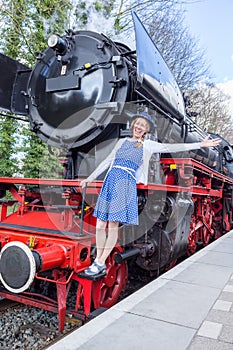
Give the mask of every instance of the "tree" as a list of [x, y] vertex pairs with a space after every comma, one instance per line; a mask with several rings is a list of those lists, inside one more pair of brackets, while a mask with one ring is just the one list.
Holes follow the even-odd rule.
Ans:
[[206, 62], [205, 57], [205, 52], [199, 48], [197, 40], [191, 36], [188, 29], [184, 24], [184, 11], [179, 8], [175, 8], [170, 5], [165, 8], [154, 16], [153, 17], [149, 25], [149, 31], [152, 38], [161, 52], [170, 69], [173, 73], [177, 81], [179, 86], [183, 92], [197, 83], [204, 78], [210, 75], [209, 70], [209, 66]]
[[0, 44], [0, 48], [5, 52], [5, 37], [10, 38], [12, 44], [10, 49], [15, 51], [15, 57], [23, 63], [30, 66], [34, 65], [38, 51], [43, 51], [47, 46], [47, 39], [50, 34], [54, 33], [64, 33], [69, 25], [70, 12], [72, 8], [71, 2], [68, 0], [53, 0], [53, 2], [46, 0], [5, 0], [0, 10], [0, 20], [3, 40]]
[[232, 118], [230, 112], [228, 108], [228, 102], [230, 97], [224, 94], [219, 88], [212, 84], [206, 84], [205, 82], [201, 82], [195, 86], [195, 89], [189, 90], [189, 95], [192, 102], [190, 107], [188, 108], [188, 112], [193, 115], [194, 120], [202, 129], [212, 133], [218, 134], [232, 144], [233, 143], [232, 126]]
[[[18, 129], [18, 124], [16, 119], [10, 118], [9, 119], [8, 114], [4, 113], [1, 115], [0, 128], [0, 170], [1, 176], [13, 176], [17, 169], [16, 152], [16, 132]], [[10, 8], [9, 3], [8, 4], [10, 13], [14, 13], [14, 17], [9, 17], [9, 26], [4, 25], [2, 34], [4, 46], [4, 53], [12, 58], [17, 59], [18, 57], [18, 49], [20, 46], [20, 36], [18, 32], [18, 26], [20, 27], [22, 23], [21, 20], [20, 14], [23, 9], [23, 3], [18, 0], [13, 0]], [[15, 4], [17, 5], [17, 8], [14, 12], [13, 9]], [[3, 19], [5, 14], [1, 13]], [[5, 6], [5, 2], [4, 5], [1, 6]]]
[[[49, 35], [55, 32], [64, 33], [68, 26], [69, 16], [69, 12], [72, 8], [71, 4], [69, 0], [54, 0], [52, 3], [48, 0], [6, 0], [2, 6], [0, 13], [0, 20], [3, 25], [2, 35], [4, 39], [1, 45], [4, 47], [4, 52], [14, 59], [18, 59], [23, 63], [29, 66], [34, 66], [37, 52], [42, 51], [47, 47], [47, 39]], [[43, 142], [30, 131], [27, 124], [23, 129], [24, 134], [22, 151], [24, 152], [25, 156], [23, 160], [23, 172], [24, 176], [37, 177], [41, 176], [40, 171], [41, 159], [46, 152], [47, 145]], [[52, 160], [57, 163], [56, 156], [49, 161], [50, 166]], [[9, 42], [9, 51], [5, 50]], [[8, 127], [6, 135], [10, 136]], [[12, 120], [6, 122], [12, 125]]]
[[145, 1], [137, 0], [95, 0], [83, 1], [75, 0], [74, 5], [73, 28], [85, 29], [87, 28], [91, 29], [93, 28], [98, 31], [103, 31], [107, 35], [113, 35], [128, 31], [131, 35], [133, 31], [133, 26], [131, 12], [136, 11], [140, 16], [144, 23], [146, 23], [159, 12], [169, 7], [174, 7], [183, 3], [192, 2], [196, 0], [143, 0]]
[[[114, 12], [114, 9], [117, 2], [116, 0], [109, 0], [111, 1], [103, 0], [93, 0], [89, 1], [74, 1], [73, 29], [84, 29], [92, 26], [92, 21], [94, 22], [93, 25], [98, 32], [98, 25], [100, 24], [101, 27], [107, 29], [104, 25], [105, 20], [111, 19]], [[107, 34], [106, 32], [105, 30], [105, 34]]]
[[156, 44], [174, 75], [182, 91], [184, 91], [195, 84], [206, 76], [210, 76], [209, 67], [205, 59], [205, 52], [199, 48], [197, 40], [190, 34], [188, 29], [184, 24], [184, 11], [181, 4], [189, 2], [191, 4], [193, 0], [184, 1], [180, 0], [148, 0], [144, 1], [134, 0], [117, 0], [108, 2], [105, 0], [93, 1], [82, 2], [78, 1], [76, 5], [74, 26], [78, 28], [86, 28], [95, 27], [96, 30], [104, 28], [104, 33], [112, 36], [113, 39], [119, 40], [119, 34], [124, 36], [126, 43], [130, 42], [129, 46], [132, 45], [133, 27], [131, 11], [136, 11], [143, 23], [146, 27], [152, 39]]
[[[67, 23], [68, 15], [67, 17], [68, 12], [71, 8], [70, 1], [65, 1], [57, 0], [52, 3], [49, 1], [36, 0], [31, 2], [30, 7], [32, 15], [30, 18], [31, 26], [30, 52], [44, 51], [47, 46], [47, 37], [55, 32], [63, 32], [67, 29], [68, 21]], [[56, 171], [50, 170], [59, 166], [57, 157], [50, 154], [47, 150], [47, 146], [45, 143], [29, 130], [25, 130], [25, 132], [28, 136], [24, 143], [24, 151], [26, 155], [24, 159], [23, 171], [24, 177], [50, 177], [56, 174]]]
[[15, 155], [16, 157], [15, 148], [15, 140], [14, 136], [17, 129], [17, 122], [9, 119], [8, 117], [3, 114], [2, 114], [0, 118], [0, 172], [1, 176], [5, 176], [9, 177], [13, 176], [17, 169]]

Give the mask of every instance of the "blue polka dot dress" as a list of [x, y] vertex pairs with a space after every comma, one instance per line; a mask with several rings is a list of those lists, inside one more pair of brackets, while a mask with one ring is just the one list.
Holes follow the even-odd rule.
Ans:
[[125, 224], [129, 224], [138, 225], [138, 209], [137, 194], [135, 172], [142, 163], [143, 147], [134, 147], [137, 142], [126, 139], [116, 153], [115, 159], [112, 167], [106, 176], [97, 201], [93, 215], [102, 220], [118, 222]]

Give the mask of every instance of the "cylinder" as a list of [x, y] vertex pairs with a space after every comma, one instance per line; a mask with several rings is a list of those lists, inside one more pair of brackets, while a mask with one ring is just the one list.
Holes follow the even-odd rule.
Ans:
[[39, 271], [42, 271], [47, 270], [61, 266], [61, 265], [65, 259], [65, 248], [61, 245], [52, 245], [52, 246], [40, 248], [32, 252], [37, 254], [40, 256], [41, 264]]
[[67, 44], [65, 40], [58, 35], [54, 34], [50, 36], [48, 40], [48, 46], [57, 51], [59, 53], [57, 54], [64, 55], [66, 53], [67, 49]]
[[125, 252], [116, 254], [114, 257], [114, 261], [118, 264], [122, 263], [123, 261], [128, 259], [139, 254], [140, 253], [140, 249], [138, 248], [133, 248], [135, 249], [131, 249]]

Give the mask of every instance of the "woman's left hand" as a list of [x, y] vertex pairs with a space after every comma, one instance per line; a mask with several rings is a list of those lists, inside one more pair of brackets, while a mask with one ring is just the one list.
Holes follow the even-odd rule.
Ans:
[[203, 140], [202, 142], [201, 140], [201, 147], [215, 147], [219, 145], [221, 141], [221, 139], [219, 138], [210, 139], [210, 136], [208, 136], [204, 139]]

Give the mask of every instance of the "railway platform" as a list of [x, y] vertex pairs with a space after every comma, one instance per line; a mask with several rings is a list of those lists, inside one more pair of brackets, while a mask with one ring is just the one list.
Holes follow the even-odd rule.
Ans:
[[162, 350], [233, 350], [233, 230], [195, 254], [147, 285], [71, 334], [61, 340], [56, 344], [47, 349], [52, 350], [88, 350], [92, 349], [97, 350], [109, 349], [114, 350], [124, 349], [129, 350], [147, 350], [151, 349]]

